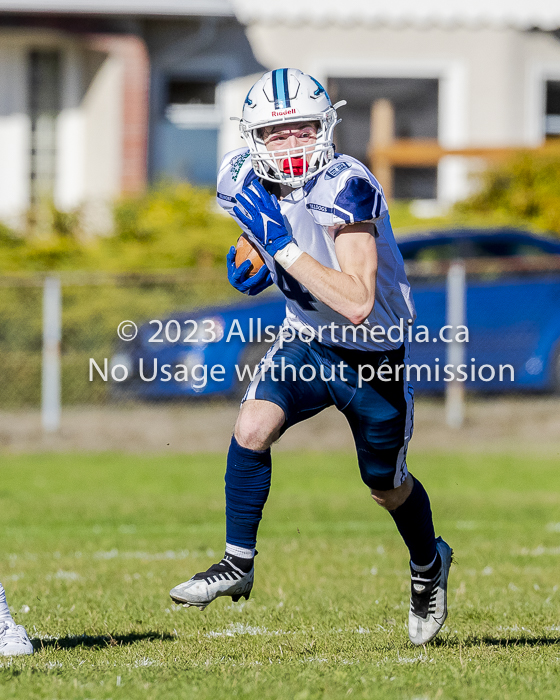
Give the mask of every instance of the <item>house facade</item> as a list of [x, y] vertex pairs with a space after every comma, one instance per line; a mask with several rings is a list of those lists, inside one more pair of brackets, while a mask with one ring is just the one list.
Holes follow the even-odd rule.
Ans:
[[118, 196], [142, 191], [148, 182], [166, 178], [211, 185], [215, 179], [220, 137], [226, 110], [220, 108], [220, 85], [265, 69], [255, 60], [243, 29], [227, 0], [160, 0], [156, 3], [143, 0], [0, 0], [0, 220], [21, 227], [27, 212], [41, 201], [51, 201], [62, 211], [80, 210], [88, 228], [98, 232], [111, 227], [110, 204]]
[[[303, 3], [292, 0], [235, 0], [237, 16], [247, 28], [247, 35], [257, 60], [267, 67], [294, 66], [312, 74], [327, 87], [333, 100], [347, 99], [348, 105], [338, 110], [342, 121], [335, 132], [337, 148], [368, 162], [372, 143], [376, 141], [372, 107], [381, 99], [392, 104], [394, 138], [421, 141], [434, 140], [446, 150], [510, 147], [536, 147], [560, 135], [560, 4], [543, 0], [470, 0], [469, 4], [455, 0], [396, 0], [392, 3], [375, 0], [323, 0], [317, 3]], [[394, 169], [393, 195], [405, 199], [425, 199], [448, 203], [466, 196], [471, 187], [470, 173], [485, 165], [480, 157], [446, 155], [435, 162]], [[227, 101], [240, 106], [253, 77], [238, 81], [235, 95]], [[235, 128], [229, 125], [228, 145], [237, 144]]]
[[440, 157], [397, 164], [392, 167], [392, 196], [447, 204], [468, 194], [471, 173], [485, 163], [467, 149], [536, 146], [560, 136], [560, 6], [547, 0], [504, 0], [460, 2], [456, 0], [397, 0], [389, 5], [378, 0], [324, 1], [304, 4], [295, 0], [99, 0], [0, 0], [0, 220], [20, 226], [28, 210], [41, 200], [51, 199], [60, 210], [81, 210], [92, 231], [110, 228], [109, 203], [122, 194], [139, 192], [149, 183], [165, 178], [212, 186], [221, 155], [241, 145], [237, 124], [228, 118], [239, 115], [248, 89], [263, 71], [277, 67], [296, 66], [320, 79], [335, 100], [346, 99], [349, 105], [340, 109], [336, 140], [338, 149], [369, 162], [384, 125], [375, 115], [386, 115], [393, 139], [435, 144], [445, 151]]

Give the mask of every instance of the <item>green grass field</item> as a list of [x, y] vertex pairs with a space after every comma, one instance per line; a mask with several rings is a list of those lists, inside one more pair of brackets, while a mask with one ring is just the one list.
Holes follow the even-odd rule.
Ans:
[[373, 504], [361, 483], [351, 454], [277, 454], [271, 492], [260, 534], [256, 584], [248, 604], [219, 599], [204, 612], [173, 606], [168, 596], [169, 588], [219, 559], [223, 549], [223, 456], [182, 456], [64, 455], [2, 456], [0, 471], [0, 574], [17, 620], [26, 626], [37, 652], [33, 657], [0, 661], [0, 697], [53, 700], [270, 698], [297, 699], [356, 697], [425, 700], [509, 698], [557, 698], [560, 693], [560, 476], [557, 457], [412, 454], [409, 465], [430, 491], [437, 529], [455, 549], [456, 563], [451, 569], [449, 621], [435, 644], [420, 649], [410, 646], [406, 632], [409, 586], [406, 553], [389, 516]]

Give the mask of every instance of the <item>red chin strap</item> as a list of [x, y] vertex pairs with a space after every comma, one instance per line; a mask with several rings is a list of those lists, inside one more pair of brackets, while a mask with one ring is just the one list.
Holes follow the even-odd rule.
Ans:
[[[293, 172], [293, 176], [303, 176], [308, 168], [307, 161], [302, 158], [288, 158], [283, 161], [282, 169], [284, 174], [291, 175]], [[291, 171], [290, 168], [290, 162], [291, 164]]]

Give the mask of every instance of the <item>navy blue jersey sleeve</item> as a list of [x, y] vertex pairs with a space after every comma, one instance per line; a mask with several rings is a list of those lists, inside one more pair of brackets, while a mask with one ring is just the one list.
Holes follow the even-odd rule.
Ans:
[[316, 221], [322, 226], [333, 227], [355, 223], [376, 221], [387, 212], [387, 206], [381, 186], [367, 168], [360, 162], [347, 156], [338, 156], [335, 164], [324, 173], [319, 175], [317, 179], [309, 189], [306, 198], [306, 207]]
[[381, 209], [382, 199], [381, 193], [373, 187], [370, 181], [360, 177], [351, 177], [346, 182], [342, 190], [336, 195], [333, 208], [333, 214], [347, 223], [369, 221], [378, 218]]

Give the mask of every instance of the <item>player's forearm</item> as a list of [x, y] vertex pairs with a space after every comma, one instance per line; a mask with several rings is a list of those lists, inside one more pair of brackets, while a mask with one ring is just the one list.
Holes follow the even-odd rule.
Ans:
[[324, 266], [304, 252], [288, 269], [288, 273], [307, 288], [311, 294], [354, 324], [362, 323], [369, 315], [373, 309], [375, 297], [375, 273], [367, 282], [359, 277]]

